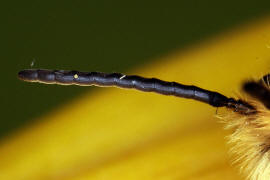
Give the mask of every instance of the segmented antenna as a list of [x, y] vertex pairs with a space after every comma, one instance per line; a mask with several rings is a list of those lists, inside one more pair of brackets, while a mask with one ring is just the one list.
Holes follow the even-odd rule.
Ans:
[[108, 87], [113, 86], [123, 88], [127, 88], [136, 89], [140, 91], [153, 92], [165, 95], [170, 95], [185, 98], [192, 99], [203, 102], [215, 107], [226, 107], [242, 114], [252, 114], [256, 112], [255, 108], [251, 105], [241, 100], [236, 100], [232, 98], [228, 98], [220, 93], [207, 90], [194, 86], [183, 85], [175, 82], [170, 82], [164, 81], [154, 78], [146, 78], [134, 75], [125, 75], [118, 73], [87, 72], [59, 70], [33, 69], [27, 69], [19, 72], [18, 77], [22, 80], [32, 82], [36, 82], [50, 84], [72, 85], [89, 86], [99, 86]]

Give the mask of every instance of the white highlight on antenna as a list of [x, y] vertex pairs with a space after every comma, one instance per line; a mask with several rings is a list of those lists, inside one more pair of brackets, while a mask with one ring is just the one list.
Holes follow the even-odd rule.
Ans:
[[127, 76], [125, 75], [124, 75], [118, 79], [120, 79], [120, 80], [124, 78], [125, 77]]

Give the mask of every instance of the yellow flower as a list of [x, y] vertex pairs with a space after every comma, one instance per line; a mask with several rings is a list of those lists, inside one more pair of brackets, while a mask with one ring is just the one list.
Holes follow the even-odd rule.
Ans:
[[[190, 100], [135, 91], [110, 88], [104, 89], [99, 88], [94, 92], [87, 94], [43, 117], [39, 123], [21, 131], [6, 139], [0, 146], [0, 179], [25, 179], [29, 180], [46, 179], [114, 179], [118, 180], [159, 179], [165, 180], [178, 179], [198, 179], [209, 180], [224, 179], [237, 180], [243, 178], [238, 172], [237, 168], [231, 165], [225, 138], [230, 132], [223, 130], [223, 125], [218, 123], [215, 113], [216, 109], [202, 103]], [[255, 23], [240, 27], [236, 30], [222, 34], [217, 37], [159, 59], [154, 63], [129, 73], [150, 77], [157, 77], [164, 80], [196, 85], [206, 89], [220, 92], [228, 96], [234, 96], [234, 93], [239, 91], [244, 80], [255, 77], [259, 77], [269, 70], [270, 64], [270, 19], [266, 18]]]

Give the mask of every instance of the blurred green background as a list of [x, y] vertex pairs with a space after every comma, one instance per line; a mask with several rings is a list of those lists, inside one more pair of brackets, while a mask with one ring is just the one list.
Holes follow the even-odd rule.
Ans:
[[213, 0], [194, 0], [162, 1], [158, 0], [140, 1], [106, 1], [102, 0], [80, 1], [46, 1], [30, 0], [28, 1], [6, 1], [1, 3], [1, 54], [2, 79], [1, 88], [1, 105], [0, 138], [12, 133], [16, 129], [34, 122], [36, 118], [69, 101], [84, 92], [95, 89], [90, 87], [86, 87], [47, 85], [21, 82], [17, 78], [17, 72], [22, 69], [31, 68], [30, 64], [34, 60], [34, 68], [69, 69], [86, 71], [125, 72], [147, 63], [151, 60], [205, 39], [227, 30], [269, 14], [270, 10], [270, 1], [236, 0], [219, 1]]

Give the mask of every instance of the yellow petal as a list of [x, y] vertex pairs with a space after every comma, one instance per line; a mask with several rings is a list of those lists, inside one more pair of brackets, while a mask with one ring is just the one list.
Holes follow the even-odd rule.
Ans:
[[[224, 137], [228, 134], [218, 122], [215, 113], [216, 109], [202, 103], [190, 100], [147, 93], [110, 88], [111, 89], [100, 89], [85, 95], [45, 116], [40, 119], [40, 123], [35, 124], [15, 134], [1, 143], [0, 148], [0, 179], [105, 179], [132, 179], [136, 180], [141, 179], [201, 179], [205, 180], [218, 179], [240, 179], [236, 168], [231, 166], [227, 153], [228, 149]], [[266, 18], [255, 23], [240, 27], [236, 30], [222, 34], [217, 37], [159, 59], [154, 63], [128, 74], [137, 74], [148, 77], [157, 77], [164, 80], [175, 81], [185, 84], [193, 84], [203, 88], [221, 92], [228, 96], [233, 96], [240, 89], [242, 81], [254, 77], [258, 77], [268, 71], [270, 66], [270, 19]]]

